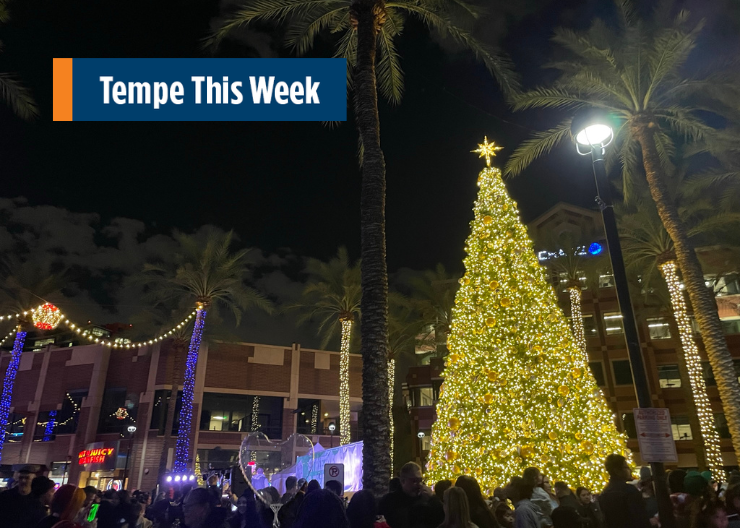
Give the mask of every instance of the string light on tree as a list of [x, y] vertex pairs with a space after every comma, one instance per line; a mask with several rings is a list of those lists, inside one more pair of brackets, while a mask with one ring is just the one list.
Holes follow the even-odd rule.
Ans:
[[318, 420], [318, 415], [319, 409], [318, 404], [314, 404], [312, 407], [311, 424], [311, 434], [316, 434], [317, 432]]
[[345, 445], [351, 443], [350, 421], [349, 382], [349, 354], [352, 323], [351, 316], [341, 318], [340, 370], [340, 388], [339, 392], [340, 402], [340, 444]]
[[394, 395], [395, 377], [395, 359], [389, 359], [388, 364], [389, 401], [389, 422], [390, 444], [391, 475], [393, 473], [394, 447], [394, 431], [393, 408]]
[[590, 371], [582, 350], [576, 343], [544, 269], [539, 263], [514, 201], [508, 195], [498, 168], [491, 167], [490, 160], [499, 148], [485, 139], [475, 152], [486, 158], [486, 166], [478, 177], [479, 193], [474, 208], [475, 216], [466, 245], [465, 272], [456, 296], [448, 345], [449, 350], [437, 407], [437, 419], [433, 426], [426, 478], [430, 482], [467, 475], [476, 477], [487, 495], [529, 466], [537, 466], [552, 479], [565, 481], [573, 487], [580, 485], [601, 490], [608, 480], [602, 463], [608, 453], [629, 455], [624, 436], [617, 431], [612, 414]]
[[715, 427], [712, 409], [708, 396], [699, 352], [693, 337], [693, 332], [677, 271], [676, 261], [670, 260], [658, 266], [667, 284], [671, 300], [675, 320], [679, 330], [679, 334], [689, 375], [689, 379], [699, 420], [707, 465], [716, 480], [720, 482], [725, 479], [719, 436]]
[[202, 303], [198, 303], [196, 318], [187, 356], [181, 408], [179, 416], [179, 425], [175, 451], [175, 461], [173, 469], [175, 473], [181, 473], [186, 471], [190, 453], [190, 443], [189, 438], [192, 427], [192, 411], [194, 392], [195, 373], [205, 320], [207, 313], [206, 306]]
[[13, 347], [9, 364], [7, 368], [4, 380], [2, 397], [0, 397], [0, 462], [2, 459], [2, 451], [5, 439], [7, 429], [13, 390], [15, 378], [18, 370], [20, 359], [24, 346], [27, 332], [23, 331], [19, 324], [16, 331], [16, 336]]
[[585, 337], [585, 331], [583, 322], [583, 318], [581, 310], [581, 301], [582, 293], [579, 287], [570, 287], [568, 290], [570, 299], [571, 315], [571, 324], [573, 331], [575, 343], [582, 352], [584, 358], [588, 363], [587, 343]]

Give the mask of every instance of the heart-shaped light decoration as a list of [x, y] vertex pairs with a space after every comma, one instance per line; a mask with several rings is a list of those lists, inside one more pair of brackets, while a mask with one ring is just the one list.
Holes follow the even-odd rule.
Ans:
[[[302, 434], [294, 434], [282, 442], [273, 442], [263, 433], [259, 431], [252, 431], [242, 441], [239, 452], [239, 464], [245, 479], [257, 498], [267, 506], [277, 505], [279, 510], [279, 498], [276, 502], [265, 489], [273, 485], [281, 494], [285, 492], [285, 480], [290, 476], [295, 476], [300, 479], [305, 477], [313, 470], [314, 446], [310, 439]], [[301, 457], [300, 463], [296, 465], [297, 457]]]

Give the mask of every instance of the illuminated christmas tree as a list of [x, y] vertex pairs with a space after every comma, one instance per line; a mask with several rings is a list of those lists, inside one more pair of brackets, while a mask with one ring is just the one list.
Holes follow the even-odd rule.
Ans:
[[487, 164], [478, 178], [479, 191], [471, 233], [466, 244], [465, 272], [456, 299], [448, 345], [449, 351], [434, 425], [426, 478], [431, 482], [467, 475], [475, 477], [488, 495], [529, 466], [537, 466], [554, 481], [562, 480], [574, 488], [580, 484], [600, 491], [608, 480], [602, 464], [607, 454], [614, 453], [628, 455], [624, 436], [617, 431], [610, 411], [571, 332], [566, 318], [557, 303], [556, 295], [536, 257], [525, 227], [520, 221], [516, 204], [508, 195], [499, 169], [490, 166], [490, 159], [499, 148], [486, 140], [474, 151], [486, 158]]

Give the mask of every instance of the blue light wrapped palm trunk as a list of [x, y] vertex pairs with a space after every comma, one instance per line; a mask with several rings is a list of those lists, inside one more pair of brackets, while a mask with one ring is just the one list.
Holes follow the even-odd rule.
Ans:
[[27, 333], [19, 329], [16, 334], [16, 338], [14, 344], [11, 354], [11, 359], [6, 372], [4, 380], [2, 396], [0, 400], [0, 462], [2, 459], [2, 451], [6, 435], [7, 435], [8, 421], [11, 403], [14, 383], [25, 341]]

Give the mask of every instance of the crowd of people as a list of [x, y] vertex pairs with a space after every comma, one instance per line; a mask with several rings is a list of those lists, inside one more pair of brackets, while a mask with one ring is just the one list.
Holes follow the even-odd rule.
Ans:
[[[171, 489], [168, 497], [163, 492], [153, 500], [149, 493], [108, 490], [103, 493], [93, 487], [82, 488], [69, 484], [58, 487], [47, 477], [35, 475], [27, 468], [16, 473], [13, 488], [0, 492], [0, 528], [551, 528], [646, 528], [661, 526], [652, 476], [645, 467], [636, 481], [625, 458], [620, 455], [608, 455], [605, 465], [610, 478], [608, 484], [597, 496], [584, 486], [573, 490], [566, 482], [553, 482], [536, 467], [529, 468], [486, 497], [475, 477], [466, 476], [438, 482], [431, 488], [425, 484], [421, 468], [412, 461], [404, 465], [398, 477], [391, 480], [389, 493], [378, 500], [367, 490], [357, 492], [347, 501], [341, 482], [328, 480], [322, 490], [320, 482], [288, 477], [283, 496], [270, 485], [255, 493], [248, 487], [238, 496], [220, 487], [215, 476], [204, 487]], [[715, 483], [709, 473], [688, 472], [678, 469], [667, 474], [676, 528], [740, 528], [740, 472], [732, 472], [727, 483]]]

